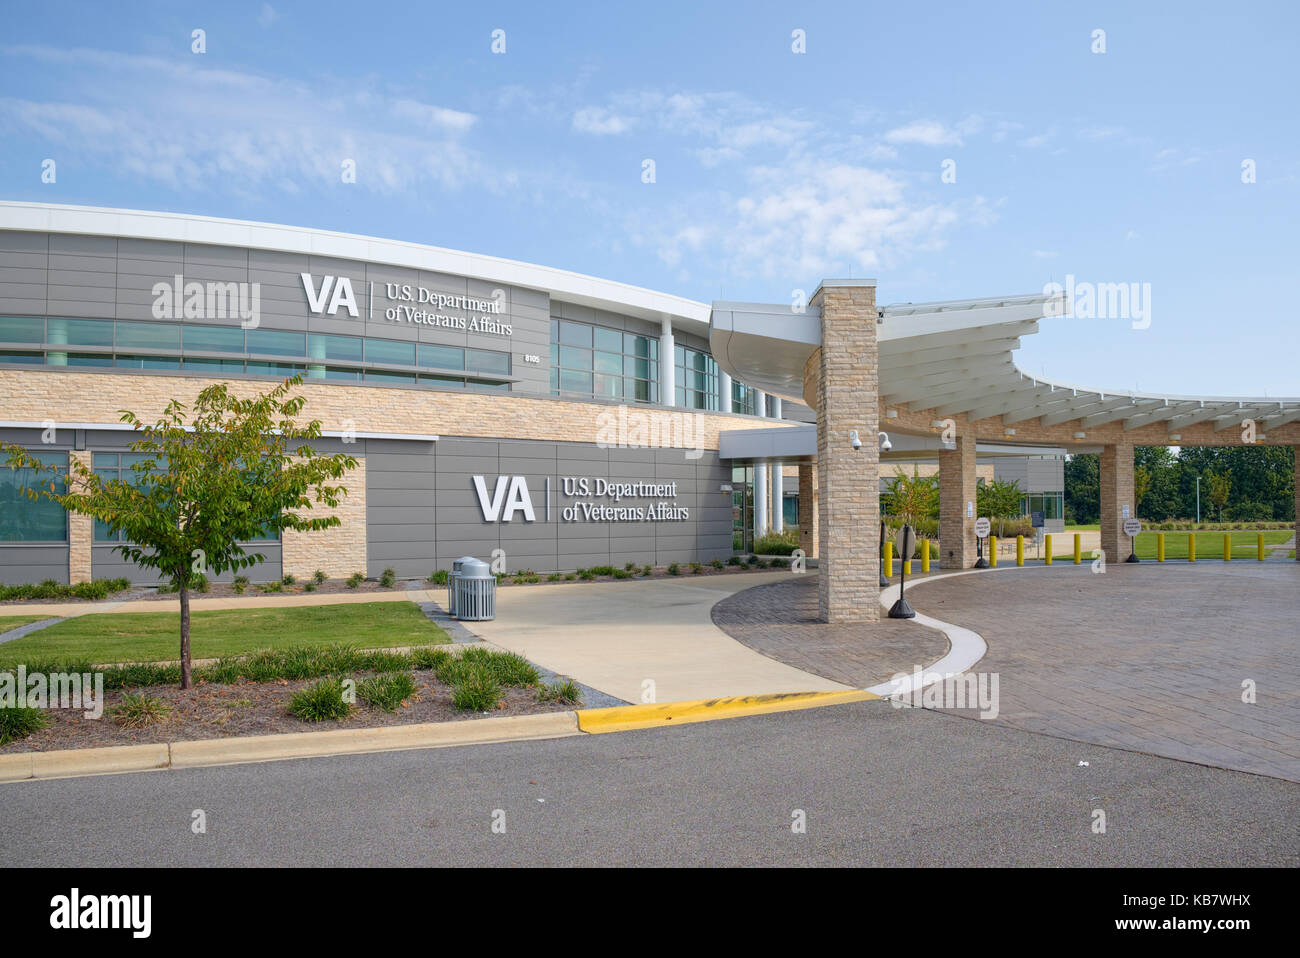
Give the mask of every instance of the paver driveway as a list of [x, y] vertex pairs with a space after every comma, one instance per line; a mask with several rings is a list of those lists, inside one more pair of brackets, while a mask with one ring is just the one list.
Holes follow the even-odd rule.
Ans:
[[[1094, 574], [1089, 565], [996, 570], [917, 583], [909, 601], [925, 614], [972, 629], [984, 636], [990, 651], [974, 670], [999, 675], [1000, 715], [991, 721], [1035, 732], [1300, 781], [1300, 564], [1221, 563], [1109, 565], [1105, 574]], [[841, 626], [833, 639], [800, 649], [790, 630], [791, 610], [817, 600], [812, 576], [750, 591], [728, 601], [745, 605], [751, 618], [766, 606], [775, 620], [761, 645], [764, 653], [845, 682], [864, 685], [882, 680], [877, 670], [864, 668], [864, 646], [878, 639], [880, 628], [862, 629], [860, 636]], [[729, 625], [725, 604], [715, 612], [715, 622], [741, 640], [755, 642], [752, 626]], [[1243, 681], [1255, 683], [1256, 704], [1243, 703]]]

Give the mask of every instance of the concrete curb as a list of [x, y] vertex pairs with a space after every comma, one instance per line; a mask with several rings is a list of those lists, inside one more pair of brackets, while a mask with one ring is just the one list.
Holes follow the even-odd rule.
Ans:
[[0, 783], [65, 778], [170, 768], [186, 768], [267, 762], [290, 759], [554, 738], [581, 735], [574, 711], [460, 721], [192, 741], [0, 755]]
[[864, 689], [847, 691], [782, 693], [729, 697], [656, 704], [634, 705], [601, 709], [583, 709], [576, 712], [578, 727], [584, 732], [597, 734], [669, 725], [678, 725], [744, 716], [804, 709], [876, 699], [881, 697]]

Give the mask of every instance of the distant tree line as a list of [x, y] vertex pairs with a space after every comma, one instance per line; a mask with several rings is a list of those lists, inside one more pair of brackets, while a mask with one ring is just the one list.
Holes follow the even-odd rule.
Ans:
[[[1196, 518], [1197, 477], [1200, 477], [1201, 518], [1206, 521], [1295, 521], [1293, 452], [1289, 446], [1185, 447], [1176, 454], [1168, 447], [1138, 447], [1135, 451], [1135, 491], [1137, 516], [1152, 521]], [[1067, 522], [1092, 523], [1099, 521], [1100, 505], [1099, 455], [1083, 454], [1070, 457], [1065, 464], [1064, 514]]]

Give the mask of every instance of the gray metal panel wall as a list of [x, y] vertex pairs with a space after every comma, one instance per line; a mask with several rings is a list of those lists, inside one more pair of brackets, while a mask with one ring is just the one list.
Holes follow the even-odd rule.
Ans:
[[[157, 585], [161, 579], [156, 570], [142, 567], [126, 560], [116, 551], [111, 543], [94, 543], [92, 547], [92, 578], [99, 579], [123, 577], [138, 585]], [[279, 542], [249, 544], [244, 547], [249, 554], [261, 554], [266, 558], [250, 569], [225, 572], [219, 575], [209, 575], [210, 582], [228, 583], [238, 574], [246, 575], [252, 582], [267, 582], [279, 579], [282, 575], [282, 547]]]

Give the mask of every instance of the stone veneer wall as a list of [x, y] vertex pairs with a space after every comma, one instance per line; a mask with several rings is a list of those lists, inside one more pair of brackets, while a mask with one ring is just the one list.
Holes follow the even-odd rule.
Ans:
[[366, 573], [367, 564], [366, 458], [360, 457], [356, 468], [347, 472], [338, 482], [348, 490], [348, 494], [333, 508], [321, 503], [313, 502], [309, 517], [326, 517], [337, 514], [342, 524], [327, 529], [311, 532], [284, 530], [281, 540], [283, 573], [305, 578], [322, 569], [330, 578], [343, 578], [355, 572]]
[[1122, 531], [1124, 505], [1130, 506], [1130, 516], [1134, 516], [1133, 503], [1135, 489], [1134, 480], [1134, 446], [1130, 444], [1116, 444], [1104, 446], [1099, 458], [1100, 484], [1100, 536], [1101, 548], [1107, 562], [1121, 562], [1130, 555], [1130, 540]]
[[977, 544], [974, 528], [975, 516], [967, 517], [967, 503], [975, 503], [977, 494], [976, 439], [973, 434], [959, 435], [954, 439], [955, 449], [941, 449], [938, 454], [940, 485], [940, 567], [944, 569], [969, 569], [975, 564]]
[[[877, 317], [874, 286], [823, 286], [811, 305], [821, 306], [822, 345], [816, 353], [817, 373], [815, 378], [818, 442], [819, 613], [822, 620], [833, 623], [879, 620], [879, 558], [875, 550], [864, 547], [864, 531], [869, 535], [879, 523], [878, 481], [879, 445]], [[851, 447], [850, 431], [858, 431], [861, 448]], [[812, 376], [805, 375], [805, 395]]]

